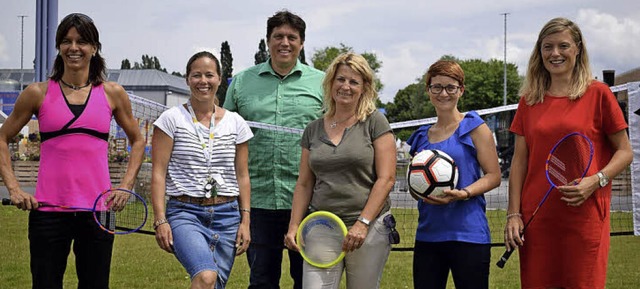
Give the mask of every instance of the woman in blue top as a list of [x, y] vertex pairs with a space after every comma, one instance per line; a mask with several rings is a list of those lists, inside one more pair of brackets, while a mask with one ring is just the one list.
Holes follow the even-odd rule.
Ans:
[[414, 288], [445, 288], [450, 269], [456, 288], [488, 288], [490, 256], [490, 232], [485, 213], [486, 203], [483, 194], [500, 185], [501, 177], [495, 143], [491, 131], [476, 112], [460, 113], [457, 107], [458, 101], [464, 92], [464, 72], [456, 62], [441, 60], [431, 65], [426, 75], [426, 81], [429, 98], [436, 110], [437, 120], [435, 124], [421, 127], [411, 135], [407, 142], [411, 147], [410, 152], [411, 156], [425, 149], [435, 149], [443, 151], [453, 158], [458, 167], [460, 176], [456, 188], [452, 190], [445, 190], [442, 197], [429, 196], [418, 202], [419, 216], [413, 263]]

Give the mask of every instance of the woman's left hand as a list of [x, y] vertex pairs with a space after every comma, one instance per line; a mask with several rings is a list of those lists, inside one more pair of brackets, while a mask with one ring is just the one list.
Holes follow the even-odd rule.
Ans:
[[365, 240], [368, 233], [369, 227], [362, 223], [357, 221], [349, 230], [343, 241], [342, 250], [346, 252], [351, 252], [355, 250], [360, 248], [363, 244]]
[[131, 196], [131, 194], [127, 193], [127, 192], [116, 189], [112, 189], [111, 193], [107, 198], [106, 203], [110, 205], [109, 209], [113, 211], [118, 212], [122, 211], [126, 205], [128, 200]]
[[248, 224], [243, 224], [241, 223], [238, 229], [236, 240], [236, 256], [238, 256], [246, 252], [248, 248], [251, 241], [250, 229]]
[[[560, 186], [556, 188], [562, 193], [561, 200], [567, 203], [568, 206], [572, 206], [576, 207], [582, 205], [593, 193], [593, 192], [599, 188], [599, 178], [595, 175], [583, 178], [577, 185], [570, 185]], [[576, 181], [572, 182], [575, 183]]]

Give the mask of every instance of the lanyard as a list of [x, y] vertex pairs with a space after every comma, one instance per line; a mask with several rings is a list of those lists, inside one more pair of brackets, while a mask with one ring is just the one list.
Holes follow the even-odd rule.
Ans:
[[209, 146], [208, 151], [203, 137], [198, 128], [198, 123], [199, 123], [197, 119], [194, 111], [191, 104], [190, 100], [187, 104], [188, 109], [192, 119], [195, 131], [198, 137], [203, 149], [205, 158], [207, 163], [207, 167], [209, 167], [210, 161], [210, 157], [213, 153], [213, 142], [214, 138], [215, 120], [215, 103], [214, 106], [214, 110], [211, 117], [209, 128], [208, 143]]

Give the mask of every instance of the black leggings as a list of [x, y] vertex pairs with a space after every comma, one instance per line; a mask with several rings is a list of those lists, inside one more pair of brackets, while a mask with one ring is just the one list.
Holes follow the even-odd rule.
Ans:
[[451, 271], [456, 289], [475, 288], [488, 288], [491, 248], [490, 244], [477, 244], [453, 241], [445, 242], [426, 242], [416, 241], [414, 249], [413, 268], [413, 280], [415, 289], [445, 289], [450, 269]]
[[53, 212], [31, 211], [29, 217], [29, 232], [32, 280], [32, 288], [62, 288], [63, 278], [72, 244], [75, 256], [78, 281], [78, 288], [108, 288], [109, 280], [110, 266], [114, 236], [100, 229], [93, 219], [92, 212]]

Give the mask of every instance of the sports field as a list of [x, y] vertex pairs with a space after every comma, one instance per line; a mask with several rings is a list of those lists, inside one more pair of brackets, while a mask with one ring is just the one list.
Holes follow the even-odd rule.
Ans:
[[[159, 249], [153, 236], [133, 234], [116, 237], [111, 274], [111, 288], [188, 288], [189, 280], [185, 271], [173, 256]], [[30, 288], [29, 255], [27, 231], [27, 213], [12, 207], [0, 207], [0, 247], [3, 253], [0, 263], [0, 289]], [[632, 236], [613, 236], [611, 240], [611, 249], [607, 282], [607, 288], [640, 288], [640, 238]], [[412, 262], [412, 251], [403, 252], [393, 251], [386, 265], [381, 288], [399, 289], [413, 288], [411, 272]], [[492, 251], [492, 263], [490, 275], [490, 288], [519, 288], [518, 258], [516, 253], [503, 269], [498, 269], [494, 264], [503, 252], [503, 248], [494, 247]], [[249, 272], [245, 255], [241, 255], [237, 260], [230, 278], [227, 288], [232, 289], [247, 288]], [[65, 288], [76, 288], [75, 269], [73, 254], [70, 255], [65, 280]], [[291, 288], [291, 280], [285, 272], [281, 282], [281, 288]], [[454, 288], [451, 281], [448, 288]]]

